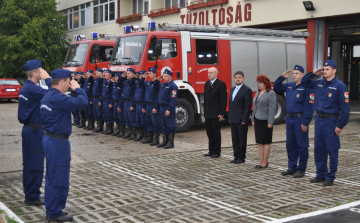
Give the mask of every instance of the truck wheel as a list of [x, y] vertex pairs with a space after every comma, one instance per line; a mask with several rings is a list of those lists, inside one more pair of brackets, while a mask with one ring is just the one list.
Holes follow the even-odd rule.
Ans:
[[277, 94], [276, 97], [276, 109], [275, 113], [274, 124], [280, 124], [284, 119], [286, 115], [286, 105], [285, 100], [283, 96]]
[[192, 125], [194, 120], [194, 111], [190, 103], [186, 100], [182, 98], [177, 98], [176, 109], [176, 115], [175, 119], [176, 123], [176, 131], [179, 132], [184, 132], [188, 130]]

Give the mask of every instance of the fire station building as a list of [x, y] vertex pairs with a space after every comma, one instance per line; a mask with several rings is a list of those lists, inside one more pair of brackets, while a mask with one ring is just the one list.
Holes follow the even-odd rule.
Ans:
[[202, 25], [215, 25], [233, 27], [262, 28], [267, 29], [301, 31], [307, 31], [310, 35], [307, 39], [307, 70], [311, 71], [322, 66], [323, 59], [332, 59], [338, 63], [338, 78], [348, 86], [350, 98], [359, 99], [360, 53], [360, 7], [359, 0], [314, 0], [310, 1], [294, 0], [183, 0], [57, 0], [59, 12], [67, 16], [67, 21], [65, 25], [68, 30], [68, 37], [72, 40], [74, 35], [84, 35], [88, 37], [90, 32], [104, 33], [123, 34], [124, 27], [130, 25], [144, 27], [151, 22], [161, 23], [165, 22]]

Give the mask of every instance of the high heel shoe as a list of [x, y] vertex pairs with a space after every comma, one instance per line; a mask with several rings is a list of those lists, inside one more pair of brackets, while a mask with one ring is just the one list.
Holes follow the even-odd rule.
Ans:
[[269, 161], [266, 166], [264, 167], [268, 167], [269, 163]]
[[259, 165], [259, 167], [257, 168], [263, 169], [267, 168], [269, 164], [268, 162], [267, 165], [264, 167]]

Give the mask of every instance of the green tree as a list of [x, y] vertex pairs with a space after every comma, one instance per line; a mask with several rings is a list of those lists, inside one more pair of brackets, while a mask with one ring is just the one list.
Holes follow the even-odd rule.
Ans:
[[56, 4], [55, 0], [0, 0], [0, 77], [26, 77], [22, 67], [26, 61], [34, 59], [42, 60], [42, 67], [49, 72], [54, 69], [61, 68], [62, 63], [66, 54], [66, 49], [68, 45], [66, 31], [63, 25], [66, 20], [65, 15], [60, 15], [56, 8]]

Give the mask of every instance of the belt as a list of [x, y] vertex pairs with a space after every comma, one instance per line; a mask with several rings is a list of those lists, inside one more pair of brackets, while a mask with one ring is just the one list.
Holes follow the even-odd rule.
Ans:
[[124, 99], [124, 102], [129, 102], [133, 100], [130, 100]]
[[102, 97], [103, 100], [110, 100], [110, 98], [108, 98]]
[[60, 139], [68, 139], [69, 137], [69, 135], [58, 134], [47, 132], [49, 131], [45, 131], [45, 135], [53, 138]]
[[148, 106], [149, 105], [155, 104], [155, 102], [146, 102]]
[[162, 104], [161, 107], [167, 107], [169, 105], [167, 104]]
[[316, 115], [320, 118], [324, 119], [325, 118], [337, 117], [340, 115], [338, 114], [324, 114], [316, 113]]
[[32, 128], [33, 128], [33, 129], [34, 134], [37, 130], [38, 129], [43, 129], [43, 126], [41, 125], [36, 124], [32, 123], [27, 123], [25, 124], [24, 125], [24, 126], [28, 126]]
[[114, 103], [119, 103], [121, 101], [119, 100], [114, 100]]
[[300, 117], [304, 115], [303, 113], [299, 113], [291, 114], [288, 113], [287, 115], [291, 118]]
[[102, 96], [94, 96], [94, 98], [100, 98]]
[[139, 105], [143, 105], [145, 103], [143, 102], [138, 102], [135, 104]]

